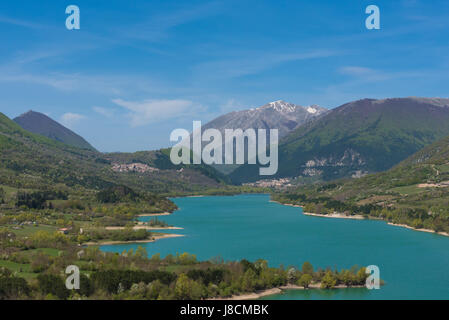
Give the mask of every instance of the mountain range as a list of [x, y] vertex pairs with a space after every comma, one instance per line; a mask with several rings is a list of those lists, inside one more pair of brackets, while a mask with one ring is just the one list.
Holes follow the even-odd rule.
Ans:
[[[365, 99], [351, 102], [330, 110], [315, 105], [304, 107], [281, 101], [272, 102], [258, 108], [230, 113], [217, 118], [203, 126], [203, 130], [208, 128], [223, 129], [249, 128], [279, 129], [281, 138], [279, 146], [279, 169], [277, 174], [266, 178], [293, 177], [302, 182], [325, 181], [348, 177], [359, 177], [369, 173], [388, 170], [419, 150], [449, 135], [449, 99], [412, 97], [385, 99]], [[62, 183], [73, 186], [77, 185], [97, 189], [112, 184], [123, 183], [135, 188], [168, 192], [172, 190], [199, 190], [203, 188], [213, 188], [232, 182], [236, 184], [260, 180], [258, 165], [242, 165], [223, 170], [223, 166], [192, 165], [188, 166], [175, 166], [170, 162], [169, 149], [128, 153], [100, 153], [82, 138], [45, 115], [31, 111], [12, 121], [2, 114], [0, 124], [0, 147], [2, 151], [0, 158], [0, 171], [4, 172], [1, 183], [16, 179], [17, 184], [32, 185], [35, 179], [44, 184]]]
[[245, 130], [249, 128], [258, 129], [279, 129], [279, 137], [283, 137], [305, 123], [327, 112], [329, 110], [318, 105], [306, 106], [300, 106], [280, 100], [279, 101], [271, 102], [260, 107], [246, 110], [230, 112], [215, 119], [204, 125], [203, 130], [213, 128], [219, 130], [223, 134], [225, 129], [240, 129]]
[[[268, 131], [271, 129], [278, 129], [278, 134], [280, 138], [284, 137], [297, 128], [306, 123], [325, 114], [329, 110], [318, 105], [304, 106], [297, 105], [280, 100], [265, 104], [261, 107], [238, 111], [231, 112], [218, 117], [202, 126], [202, 130], [211, 129], [218, 129], [224, 137], [225, 129], [252, 129], [256, 130], [256, 136], [258, 129], [264, 129]], [[223, 165], [212, 165], [219, 171], [228, 174], [240, 166], [238, 165]], [[254, 141], [251, 143], [257, 143]]]
[[[356, 177], [372, 172], [385, 171], [422, 148], [444, 137], [449, 135], [449, 99], [431, 98], [411, 98], [375, 99], [364, 99], [348, 103], [331, 110], [323, 115], [298, 127], [281, 140], [279, 146], [279, 169], [276, 177], [288, 177], [311, 178], [315, 180], [331, 180], [343, 177]], [[245, 165], [238, 168], [230, 174], [231, 179], [236, 183], [260, 180], [258, 165]]]

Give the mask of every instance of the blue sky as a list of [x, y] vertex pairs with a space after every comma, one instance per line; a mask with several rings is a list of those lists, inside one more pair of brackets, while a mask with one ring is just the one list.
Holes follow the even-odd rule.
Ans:
[[[365, 1], [361, 0], [295, 1], [272, 0], [176, 1], [167, 0], [99, 1], [86, 0], [54, 1], [16, 1], [0, 2], [0, 111], [12, 118], [31, 109], [45, 113], [76, 131], [101, 151], [131, 151], [155, 149], [168, 146], [170, 132], [176, 128], [192, 129], [192, 120], [208, 121], [222, 113], [259, 106], [279, 99], [302, 105], [318, 104], [330, 109], [355, 99], [413, 96], [449, 97], [449, 2], [444, 0], [428, 1], [411, 0]], [[381, 30], [365, 29], [365, 8], [372, 3], [380, 7], [381, 14]], [[81, 29], [69, 31], [65, 26], [65, 8], [73, 3], [81, 10]]]

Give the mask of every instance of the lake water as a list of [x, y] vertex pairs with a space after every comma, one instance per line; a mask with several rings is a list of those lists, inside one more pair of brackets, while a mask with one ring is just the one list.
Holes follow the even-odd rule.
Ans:
[[[159, 252], [163, 258], [166, 255], [187, 252], [194, 254], [201, 260], [207, 260], [213, 257], [220, 256], [226, 260], [239, 260], [244, 258], [253, 261], [259, 258], [268, 259], [270, 266], [293, 265], [300, 267], [304, 261], [310, 261], [314, 267], [348, 268], [354, 265], [364, 266], [373, 264], [379, 266], [381, 277], [386, 283], [380, 290], [370, 290], [363, 288], [356, 288], [327, 290], [290, 290], [278, 295], [267, 297], [271, 299], [449, 299], [449, 237], [415, 231], [388, 225], [382, 221], [339, 219], [305, 216], [300, 208], [285, 206], [269, 201], [269, 195], [240, 195], [230, 196], [179, 198], [172, 199], [180, 209], [171, 215], [159, 218], [170, 224], [185, 229], [168, 231], [185, 235], [185, 237], [164, 239], [153, 243], [139, 244], [145, 246], [150, 256]], [[101, 250], [116, 252], [138, 248], [137, 244], [101, 246]]]

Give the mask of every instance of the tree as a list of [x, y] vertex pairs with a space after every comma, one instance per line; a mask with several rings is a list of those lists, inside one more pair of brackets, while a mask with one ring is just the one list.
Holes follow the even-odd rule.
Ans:
[[141, 299], [145, 297], [147, 289], [147, 285], [143, 282], [138, 282], [140, 283], [134, 283], [131, 287], [129, 291], [129, 293], [133, 298], [134, 299]]
[[67, 299], [71, 292], [66, 288], [63, 280], [59, 277], [54, 275], [40, 274], [37, 278], [40, 291], [46, 295], [50, 294], [56, 296], [60, 299]]
[[113, 203], [135, 201], [139, 198], [139, 194], [135, 192], [135, 191], [128, 187], [123, 185], [110, 187], [101, 191], [97, 193], [97, 201], [104, 203]]
[[136, 256], [142, 258], [147, 258], [148, 256], [148, 254], [146, 248], [143, 247], [139, 245], [136, 251], [135, 257]]
[[423, 222], [422, 220], [418, 218], [419, 219], [414, 219], [411, 224], [412, 227], [418, 229], [424, 228], [423, 227]]
[[196, 262], [196, 255], [187, 253], [188, 252], [185, 252], [178, 256], [178, 263], [182, 265], [186, 265], [193, 264]]
[[87, 297], [94, 293], [94, 288], [92, 283], [90, 279], [85, 275], [84, 274], [80, 274], [80, 288], [79, 293], [81, 296], [85, 296]]
[[331, 271], [330, 270], [326, 272], [326, 273], [322, 279], [321, 282], [321, 288], [324, 289], [330, 289], [334, 287], [336, 285], [337, 281]]
[[343, 273], [341, 279], [342, 277], [342, 282], [347, 286], [352, 286], [355, 281], [355, 275], [349, 270], [343, 270], [342, 273]]
[[311, 203], [307, 203], [307, 205], [306, 203], [303, 209], [304, 212], [309, 213], [314, 213], [316, 210], [315, 204]]
[[296, 268], [292, 267], [288, 269], [287, 274], [287, 282], [289, 283], [293, 283], [297, 281], [297, 272]]
[[179, 300], [187, 300], [191, 299], [191, 295], [190, 295], [192, 287], [191, 281], [185, 274], [181, 274], [178, 278], [176, 282], [174, 291], [175, 295], [175, 298]]
[[306, 261], [302, 266], [302, 272], [305, 274], [313, 275], [314, 270], [312, 265], [311, 263]]
[[248, 269], [244, 274], [242, 279], [241, 284], [243, 291], [248, 292], [252, 292], [255, 288], [255, 286], [257, 282], [257, 275], [252, 269]]
[[16, 299], [24, 295], [30, 295], [31, 290], [26, 280], [22, 278], [11, 276], [5, 276], [1, 275], [0, 278], [0, 300], [7, 299]]
[[310, 274], [306, 274], [306, 273], [302, 275], [298, 281], [298, 285], [304, 287], [306, 289], [308, 288], [312, 280], [312, 276]]
[[362, 268], [361, 267], [357, 273], [356, 278], [358, 286], [359, 285], [364, 285], [368, 276], [366, 273], [366, 269], [367, 268], [363, 267]]
[[155, 280], [147, 285], [147, 289], [146, 298], [149, 299], [154, 300], [158, 299], [159, 296], [164, 286], [161, 282], [160, 280]]

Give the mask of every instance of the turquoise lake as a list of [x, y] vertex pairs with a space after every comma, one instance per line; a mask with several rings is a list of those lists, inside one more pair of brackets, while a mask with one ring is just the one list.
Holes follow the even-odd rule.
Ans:
[[[166, 255], [187, 252], [197, 255], [198, 260], [207, 260], [219, 255], [226, 260], [239, 260], [244, 258], [253, 261], [259, 258], [267, 259], [271, 266], [288, 265], [301, 266], [304, 261], [310, 261], [314, 267], [348, 268], [354, 265], [377, 265], [380, 269], [380, 274], [385, 283], [379, 290], [370, 290], [363, 288], [356, 288], [327, 290], [289, 290], [282, 294], [266, 297], [270, 299], [449, 299], [449, 237], [391, 226], [382, 221], [339, 219], [305, 216], [300, 208], [280, 205], [269, 200], [269, 195], [240, 195], [230, 196], [178, 198], [172, 199], [180, 209], [169, 216], [158, 217], [171, 225], [184, 228], [171, 232], [185, 235], [185, 237], [164, 239], [152, 243], [140, 244], [146, 248], [150, 256], [159, 252], [163, 258]], [[137, 244], [101, 246], [102, 251], [121, 252], [126, 249], [137, 248]], [[143, 221], [151, 218], [142, 218]]]

